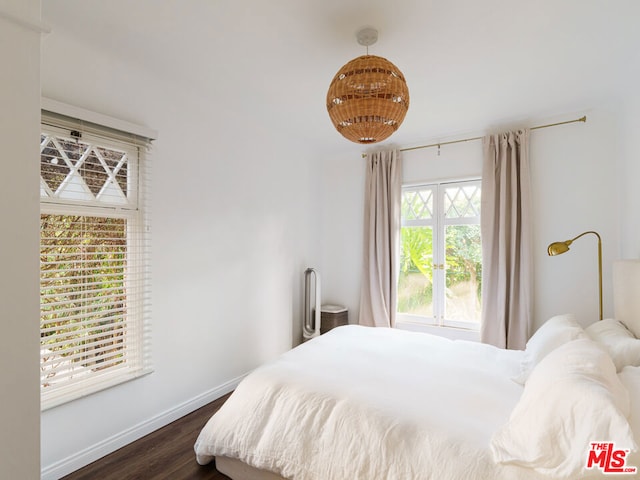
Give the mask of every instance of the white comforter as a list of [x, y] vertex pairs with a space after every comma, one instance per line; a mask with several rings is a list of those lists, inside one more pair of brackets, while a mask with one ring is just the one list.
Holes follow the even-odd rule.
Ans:
[[220, 455], [239, 459], [254, 467], [275, 472], [286, 478], [305, 480], [517, 479], [523, 480], [544, 478], [531, 470], [509, 465], [498, 465], [492, 461], [489, 450], [490, 437], [506, 421], [522, 393], [522, 387], [510, 379], [518, 373], [522, 352], [502, 350], [478, 343], [450, 340], [435, 336], [392, 329], [344, 326], [289, 351], [277, 360], [252, 372], [203, 429], [195, 445], [197, 461], [203, 465]]

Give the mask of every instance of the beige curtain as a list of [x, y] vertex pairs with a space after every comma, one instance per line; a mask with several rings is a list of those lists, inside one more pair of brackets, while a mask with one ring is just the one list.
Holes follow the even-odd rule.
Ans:
[[482, 318], [481, 337], [482, 341], [502, 348], [523, 349], [529, 336], [531, 322], [532, 288], [532, 268], [529, 155], [529, 129], [486, 136], [483, 140], [484, 158], [482, 180], [481, 228], [483, 250], [482, 303]]
[[376, 152], [368, 155], [365, 182], [364, 243], [363, 254], [363, 268], [359, 320], [360, 325], [393, 327], [395, 323], [397, 297], [397, 287], [398, 251], [400, 224], [401, 183], [402, 181], [400, 152], [396, 150]]

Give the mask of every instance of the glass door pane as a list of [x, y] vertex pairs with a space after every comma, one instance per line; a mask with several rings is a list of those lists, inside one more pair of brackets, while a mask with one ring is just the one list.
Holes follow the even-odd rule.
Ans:
[[433, 309], [433, 230], [431, 226], [401, 227], [401, 245], [400, 268], [398, 284], [398, 301], [397, 312], [432, 317], [434, 316]]
[[445, 302], [445, 319], [450, 320], [479, 323], [481, 316], [481, 272], [482, 258], [480, 230], [480, 225], [448, 225], [445, 229], [446, 281]]

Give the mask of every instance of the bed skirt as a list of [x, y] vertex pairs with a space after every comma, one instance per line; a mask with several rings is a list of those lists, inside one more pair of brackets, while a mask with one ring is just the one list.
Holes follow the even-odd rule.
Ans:
[[282, 477], [272, 472], [264, 470], [260, 470], [248, 465], [237, 459], [221, 456], [216, 456], [215, 461], [216, 469], [233, 480], [286, 480]]

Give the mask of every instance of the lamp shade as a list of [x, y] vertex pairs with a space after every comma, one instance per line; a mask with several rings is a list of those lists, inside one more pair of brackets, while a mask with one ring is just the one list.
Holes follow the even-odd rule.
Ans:
[[383, 57], [371, 55], [363, 55], [352, 60], [343, 66], [337, 73], [330, 84], [326, 101], [328, 113], [337, 131], [349, 140], [361, 144], [372, 144], [386, 139], [396, 131], [403, 121], [409, 106], [409, 93], [403, 73], [392, 63]]
[[551, 256], [559, 255], [565, 253], [569, 250], [569, 246], [572, 242], [571, 240], [563, 242], [554, 242], [548, 246], [548, 255]]

